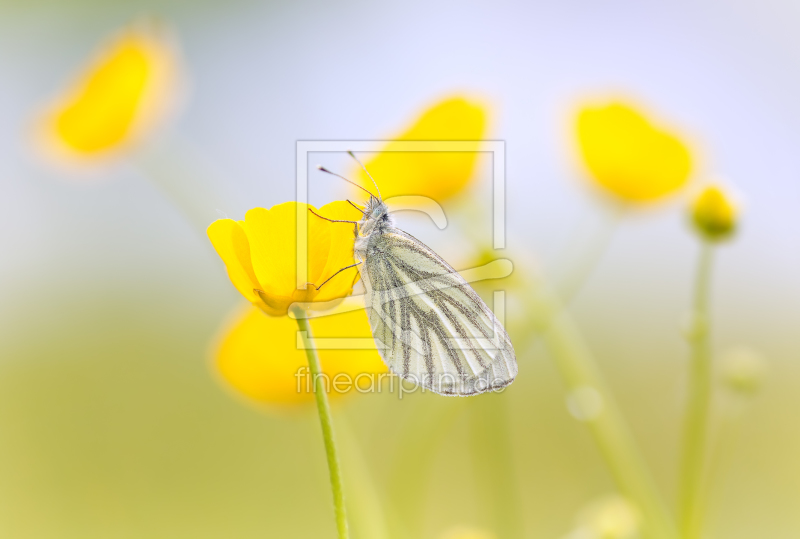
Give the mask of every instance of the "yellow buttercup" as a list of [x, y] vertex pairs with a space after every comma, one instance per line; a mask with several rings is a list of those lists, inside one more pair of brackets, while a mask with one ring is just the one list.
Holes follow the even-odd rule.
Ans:
[[58, 96], [43, 115], [37, 129], [41, 146], [56, 157], [77, 160], [90, 160], [115, 154], [139, 141], [163, 120], [175, 101], [179, 79], [177, 50], [169, 34], [164, 27], [151, 23], [139, 23], [126, 28], [100, 47], [95, 59], [73, 83]]
[[[309, 284], [305, 290], [297, 288], [297, 242], [296, 223], [298, 202], [287, 202], [268, 209], [255, 208], [248, 211], [243, 221], [220, 219], [210, 225], [207, 232], [212, 243], [226, 265], [231, 281], [244, 297], [268, 314], [275, 316], [285, 315], [293, 302], [325, 302], [348, 296], [358, 275], [355, 269], [332, 280], [319, 290]], [[353, 227], [332, 222], [312, 216], [308, 221], [308, 281], [319, 285], [341, 268], [353, 264]], [[317, 212], [334, 219], [352, 220], [361, 216], [360, 212], [345, 202], [337, 201], [321, 207]], [[308, 209], [313, 206], [301, 205]]]
[[[306, 352], [297, 345], [297, 322], [287, 316], [275, 317], [267, 316], [257, 308], [248, 307], [237, 312], [235, 317], [223, 328], [223, 335], [214, 349], [213, 357], [215, 369], [230, 387], [253, 402], [274, 407], [283, 407], [311, 403], [314, 399], [310, 375], [307, 368]], [[380, 381], [379, 374], [388, 372], [376, 349], [327, 349], [323, 347], [318, 350], [329, 396], [334, 397], [359, 391], [374, 390]], [[309, 320], [316, 338], [350, 338], [371, 339], [371, 332], [365, 311], [362, 309], [343, 313], [332, 312]]]
[[[478, 150], [480, 141], [486, 136], [488, 114], [485, 106], [479, 102], [458, 96], [440, 101], [426, 110], [408, 127], [392, 139], [378, 155], [365, 163], [372, 176], [379, 179], [384, 198], [405, 195], [427, 196], [440, 202], [462, 191], [473, 177], [478, 156], [477, 151], [452, 152], [415, 152], [393, 151], [397, 146], [396, 141], [474, 141], [474, 150]], [[360, 179], [361, 185], [370, 185], [370, 180], [360, 167], [354, 175]]]
[[688, 146], [677, 134], [658, 124], [634, 106], [621, 101], [586, 106], [579, 110], [576, 121], [576, 133], [580, 157], [591, 181], [616, 199], [627, 204], [636, 204], [656, 202], [682, 189], [689, 181], [693, 165], [693, 159]]

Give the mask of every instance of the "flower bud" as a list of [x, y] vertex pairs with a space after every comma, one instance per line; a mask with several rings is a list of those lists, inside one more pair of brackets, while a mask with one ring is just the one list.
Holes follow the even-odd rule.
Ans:
[[735, 232], [738, 223], [739, 211], [728, 193], [718, 186], [710, 186], [703, 189], [692, 203], [690, 208], [692, 222], [696, 230], [709, 241], [719, 241], [728, 238]]
[[639, 536], [640, 515], [636, 507], [623, 497], [615, 495], [610, 495], [594, 501], [581, 512], [578, 518], [578, 526], [566, 537], [570, 539], [633, 539]]
[[763, 382], [765, 371], [765, 362], [759, 353], [747, 348], [736, 348], [723, 355], [721, 362], [721, 373], [722, 381], [726, 388], [732, 392], [744, 396], [750, 396], [758, 392]]

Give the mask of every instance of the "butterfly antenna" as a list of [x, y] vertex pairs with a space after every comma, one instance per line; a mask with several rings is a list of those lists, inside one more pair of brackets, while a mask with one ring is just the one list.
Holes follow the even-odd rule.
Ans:
[[352, 181], [346, 178], [327, 169], [320, 165], [316, 167], [321, 171], [336, 176], [353, 185], [363, 190], [368, 193], [371, 197], [375, 198], [373, 194], [363, 187]]
[[352, 151], [348, 150], [347, 153], [361, 166], [364, 171], [372, 181], [378, 192], [379, 197], [382, 202], [382, 197], [378, 186], [374, 179], [360, 160], [356, 157]]

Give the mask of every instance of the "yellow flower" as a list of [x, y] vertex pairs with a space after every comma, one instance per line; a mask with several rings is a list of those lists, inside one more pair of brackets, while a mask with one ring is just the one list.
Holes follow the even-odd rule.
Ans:
[[692, 157], [686, 144], [676, 135], [655, 124], [640, 111], [625, 103], [613, 102], [595, 106], [586, 106], [579, 111], [576, 124], [577, 138], [580, 156], [593, 181], [609, 193], [627, 203], [644, 203], [657, 201], [678, 191], [687, 184], [692, 168]]
[[[378, 155], [364, 165], [376, 180], [385, 199], [400, 195], [414, 195], [427, 196], [440, 202], [464, 189], [473, 176], [478, 153], [474, 151], [460, 152], [415, 152], [391, 151], [399, 146], [391, 141]], [[392, 140], [405, 141], [476, 141], [471, 147], [477, 150], [486, 133], [487, 113], [485, 106], [461, 97], [454, 97], [442, 101], [427, 110], [407, 129]], [[372, 191], [372, 183], [360, 167], [356, 173], [360, 178], [360, 183]]]
[[113, 154], [137, 141], [160, 122], [170, 109], [176, 96], [178, 59], [176, 50], [163, 28], [140, 24], [125, 29], [100, 48], [96, 58], [80, 77], [45, 113], [38, 127], [38, 132], [43, 148], [58, 157], [84, 160]]
[[[325, 302], [344, 297], [350, 293], [358, 274], [356, 268], [344, 271], [332, 279], [319, 290], [309, 284], [305, 290], [297, 289], [297, 239], [296, 224], [298, 205], [304, 219], [308, 214], [308, 281], [318, 286], [340, 269], [353, 264], [354, 225], [327, 221], [308, 212], [307, 208], [315, 208], [293, 202], [287, 202], [268, 209], [256, 208], [247, 211], [244, 222], [221, 218], [210, 225], [206, 233], [225, 264], [231, 281], [243, 296], [268, 314], [275, 316], [285, 315], [293, 302]], [[331, 219], [358, 220], [362, 214], [344, 201], [337, 201], [322, 207], [317, 213]]]
[[[225, 381], [238, 393], [258, 403], [273, 405], [289, 405], [309, 403], [314, 400], [306, 353], [298, 344], [297, 334], [298, 328], [297, 321], [286, 316], [278, 317], [267, 316], [257, 308], [249, 307], [239, 312], [227, 327], [214, 353], [215, 367]], [[318, 348], [322, 371], [326, 375], [325, 385], [331, 398], [356, 391], [365, 392], [376, 386], [382, 373], [386, 373], [387, 369], [376, 350], [327, 349], [323, 346]], [[314, 339], [352, 337], [372, 340], [371, 331], [364, 309], [338, 314], [332, 314], [309, 319]]]
[[720, 241], [732, 235], [736, 230], [739, 212], [737, 207], [723, 189], [717, 186], [709, 186], [702, 190], [692, 203], [690, 208], [692, 221], [698, 232], [710, 241]]

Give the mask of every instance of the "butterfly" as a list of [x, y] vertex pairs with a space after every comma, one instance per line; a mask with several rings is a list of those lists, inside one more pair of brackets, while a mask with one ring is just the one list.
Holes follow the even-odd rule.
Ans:
[[355, 224], [354, 258], [356, 263], [339, 270], [318, 287], [348, 268], [357, 267], [366, 291], [365, 304], [373, 337], [383, 360], [391, 371], [402, 378], [442, 395], [453, 396], [469, 396], [500, 389], [510, 384], [518, 373], [515, 354], [508, 335], [495, 315], [461, 275], [431, 249], [411, 235], [396, 227], [375, 180], [352, 152], [347, 152], [359, 163], [375, 185], [377, 196], [353, 182], [320, 166], [320, 170], [344, 179], [367, 192], [370, 196], [363, 209], [352, 203], [363, 215], [359, 221], [332, 220], [310, 212], [329, 221]]

